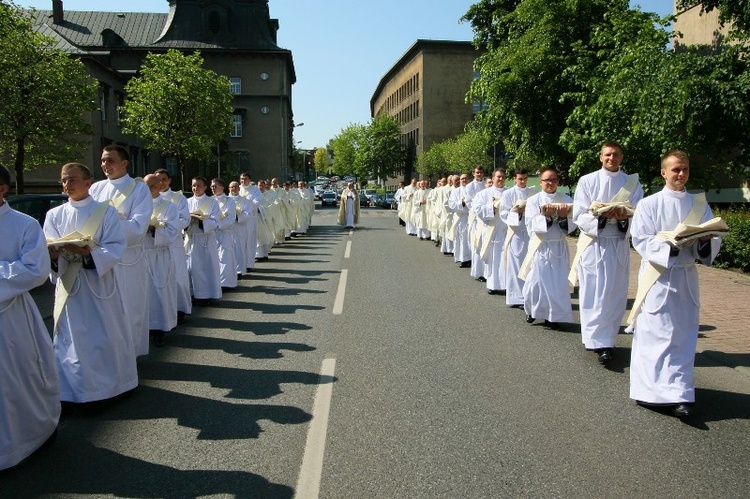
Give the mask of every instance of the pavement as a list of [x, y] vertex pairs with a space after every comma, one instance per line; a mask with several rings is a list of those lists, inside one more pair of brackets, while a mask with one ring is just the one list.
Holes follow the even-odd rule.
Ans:
[[[750, 275], [735, 271], [697, 265], [700, 282], [701, 321], [697, 351], [711, 356], [716, 361], [724, 365], [735, 368], [750, 376], [750, 330], [745, 322], [747, 318], [747, 304], [750, 297]], [[32, 294], [49, 329], [51, 331], [54, 295], [54, 286], [49, 281], [33, 290]], [[628, 308], [632, 305], [636, 293], [637, 281], [637, 273], [640, 266], [640, 255], [631, 249], [631, 276], [628, 297]], [[575, 255], [575, 239], [570, 239], [571, 255]], [[623, 320], [623, 327], [629, 312], [629, 308]]]

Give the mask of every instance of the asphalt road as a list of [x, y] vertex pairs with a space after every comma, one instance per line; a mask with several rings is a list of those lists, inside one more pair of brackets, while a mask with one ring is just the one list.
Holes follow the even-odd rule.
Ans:
[[186, 323], [168, 336], [166, 346], [139, 360], [140, 386], [133, 395], [94, 415], [64, 414], [56, 443], [18, 469], [0, 476], [0, 497], [288, 497], [355, 498], [654, 497], [750, 497], [750, 376], [697, 355], [698, 415], [688, 423], [637, 406], [628, 399], [629, 336], [618, 337], [617, 362], [609, 371], [598, 365], [595, 354], [584, 351], [574, 323], [561, 332], [525, 324], [521, 310], [510, 309], [430, 244], [405, 235], [391, 210], [365, 210], [354, 233], [335, 225], [334, 209], [318, 210], [311, 233], [278, 247], [241, 285], [210, 309], [198, 309]]

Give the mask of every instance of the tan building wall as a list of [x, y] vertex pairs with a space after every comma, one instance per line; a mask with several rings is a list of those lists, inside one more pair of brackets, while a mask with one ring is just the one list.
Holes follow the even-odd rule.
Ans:
[[731, 27], [730, 25], [722, 27], [719, 22], [719, 14], [718, 10], [701, 13], [701, 6], [696, 6], [683, 11], [679, 11], [676, 5], [678, 0], [674, 0], [673, 12], [677, 17], [673, 27], [674, 31], [682, 33], [682, 38], [676, 41], [676, 45], [714, 45], [728, 34]]
[[[473, 64], [478, 54], [470, 42], [418, 40], [396, 63], [381, 80], [371, 100], [371, 117], [378, 117], [382, 111], [397, 118], [401, 126], [402, 142], [405, 147], [411, 147], [414, 159], [434, 143], [454, 138], [463, 132], [465, 125], [473, 118], [472, 105], [464, 102], [473, 78]], [[386, 181], [386, 188], [392, 188], [412, 172], [404, 170], [403, 175]]]

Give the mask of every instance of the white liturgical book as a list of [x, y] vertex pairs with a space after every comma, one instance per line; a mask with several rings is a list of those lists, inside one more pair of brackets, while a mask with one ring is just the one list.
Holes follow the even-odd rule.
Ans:
[[729, 228], [724, 220], [720, 217], [716, 217], [708, 221], [698, 225], [694, 225], [681, 223], [672, 231], [661, 231], [656, 234], [656, 237], [675, 246], [684, 246], [695, 239], [708, 235], [713, 236], [721, 236], [725, 235], [729, 232]]
[[47, 246], [50, 247], [59, 248], [64, 246], [68, 244], [72, 244], [79, 247], [92, 246], [93, 242], [91, 238], [80, 233], [76, 231], [69, 234], [58, 239], [50, 240], [47, 241]]
[[618, 208], [623, 208], [629, 217], [634, 214], [635, 208], [631, 203], [627, 201], [621, 202], [603, 202], [595, 201], [590, 205], [589, 211], [596, 216], [600, 216], [605, 213], [613, 209]]

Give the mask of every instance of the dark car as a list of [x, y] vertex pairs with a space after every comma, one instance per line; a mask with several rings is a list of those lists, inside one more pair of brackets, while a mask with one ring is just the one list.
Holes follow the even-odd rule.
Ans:
[[360, 193], [359, 196], [359, 201], [360, 207], [368, 207], [369, 205], [369, 200], [365, 194], [364, 193]]
[[337, 206], [337, 196], [335, 192], [331, 191], [324, 191], [321, 196], [321, 206], [323, 207], [328, 205]]
[[394, 193], [390, 192], [385, 194], [384, 201], [384, 207], [387, 208], [391, 209], [395, 209], [397, 204], [396, 202]]
[[51, 209], [68, 201], [68, 196], [65, 194], [27, 194], [15, 196], [6, 199], [10, 207], [18, 211], [26, 214], [36, 219], [42, 225], [44, 224], [46, 213]]
[[378, 207], [380, 208], [384, 207], [384, 195], [380, 194], [373, 194], [370, 198], [370, 206], [374, 207]]

